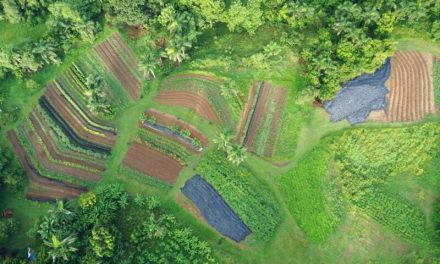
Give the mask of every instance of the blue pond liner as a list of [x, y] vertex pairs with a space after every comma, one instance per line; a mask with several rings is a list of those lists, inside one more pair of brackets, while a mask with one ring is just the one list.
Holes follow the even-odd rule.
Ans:
[[326, 102], [324, 106], [325, 110], [330, 113], [332, 122], [336, 122], [346, 118], [352, 125], [364, 122], [368, 117], [371, 111], [385, 109], [387, 105], [387, 101], [386, 96], [389, 91], [385, 86], [385, 83], [388, 79], [390, 75], [391, 67], [390, 59], [387, 59], [385, 63], [373, 74], [364, 74], [356, 78], [345, 83], [340, 91], [338, 91], [333, 100]]
[[196, 175], [186, 181], [185, 185], [181, 189], [182, 193], [188, 198], [197, 206], [208, 223], [223, 235], [237, 242], [244, 240], [252, 232], [241, 220], [238, 216], [229, 206], [213, 187], [199, 175]]

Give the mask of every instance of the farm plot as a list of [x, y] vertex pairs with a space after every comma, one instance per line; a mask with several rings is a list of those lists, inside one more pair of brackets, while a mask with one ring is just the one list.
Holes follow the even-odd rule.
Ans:
[[119, 34], [115, 33], [105, 41], [98, 45], [95, 49], [96, 53], [106, 66], [122, 85], [126, 90], [132, 99], [135, 100], [139, 98], [141, 93], [141, 78], [139, 73], [137, 70], [138, 67], [133, 53], [127, 45], [121, 38]]
[[149, 176], [174, 184], [182, 168], [187, 165], [188, 161], [192, 157], [192, 153], [183, 145], [162, 135], [162, 133], [153, 132], [148, 129], [142, 124], [140, 124], [141, 128], [139, 132], [138, 137], [129, 149], [124, 159], [123, 164], [129, 168], [137, 171]]
[[[234, 130], [234, 125], [233, 108], [237, 108], [238, 101], [230, 106], [220, 92], [224, 81], [214, 78], [215, 77], [196, 74], [181, 74], [167, 79], [162, 83], [160, 92], [155, 99], [157, 103], [173, 106], [178, 106], [191, 109], [197, 114], [207, 120], [217, 124], [225, 126], [227, 129]], [[239, 98], [231, 98], [230, 102], [235, 102]]]
[[390, 91], [388, 98], [389, 102], [386, 111], [374, 112], [369, 116], [370, 120], [397, 122], [414, 121], [423, 119], [426, 115], [435, 113], [435, 102], [432, 72], [434, 60], [434, 56], [430, 54], [413, 51], [408, 52], [396, 52], [391, 61], [391, 75], [386, 85]]
[[58, 199], [73, 198], [88, 190], [86, 188], [75, 184], [59, 181], [43, 176], [33, 167], [25, 150], [21, 144], [17, 134], [13, 131], [9, 131], [7, 134], [8, 139], [20, 162], [29, 180], [30, 184], [27, 194], [27, 199], [42, 201], [52, 201]]
[[138, 142], [134, 142], [132, 146], [129, 149], [124, 159], [123, 164], [128, 167], [135, 170], [143, 173], [149, 176], [174, 184], [183, 166], [180, 162], [176, 160], [162, 152], [154, 149], [143, 143]]
[[166, 114], [154, 109], [150, 109], [146, 114], [146, 119], [142, 121], [142, 126], [150, 131], [155, 132], [164, 136], [185, 146], [191, 151], [198, 153], [208, 144], [208, 140], [198, 129], [191, 125], [179, 120], [174, 116]]
[[243, 223], [237, 215], [211, 185], [200, 176], [196, 175], [189, 179], [181, 189], [182, 193], [192, 201], [200, 210], [207, 222], [223, 235], [237, 242], [244, 240], [251, 232], [249, 228]]
[[247, 167], [243, 166], [238, 167], [230, 163], [226, 158], [223, 152], [215, 151], [203, 157], [196, 171], [212, 186], [252, 232], [259, 239], [265, 241], [269, 240], [272, 236], [280, 220], [279, 208], [273, 194], [264, 183], [260, 182]]
[[263, 82], [254, 82], [249, 94], [249, 98], [237, 129], [237, 141], [242, 143], [247, 149], [261, 156], [269, 157], [273, 156], [278, 135], [280, 128], [280, 124], [281, 116], [287, 94], [287, 90], [283, 88], [273, 88], [270, 84]]

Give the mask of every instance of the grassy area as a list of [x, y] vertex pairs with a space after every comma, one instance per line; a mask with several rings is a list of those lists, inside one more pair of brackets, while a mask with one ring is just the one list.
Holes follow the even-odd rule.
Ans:
[[436, 61], [433, 66], [433, 80], [435, 100], [436, 105], [440, 108], [440, 61]]
[[34, 25], [27, 23], [22, 23], [12, 24], [4, 21], [0, 21], [0, 43], [2, 43], [2, 47], [19, 47], [26, 43], [37, 40], [47, 31], [47, 26], [43, 23]]
[[328, 146], [325, 142], [321, 142], [320, 146], [315, 148], [301, 159], [293, 170], [285, 174], [281, 175], [278, 179], [278, 183], [283, 194], [286, 203], [291, 213], [310, 241], [315, 242], [323, 242], [329, 235], [335, 231], [338, 220], [329, 208], [331, 206], [323, 194], [325, 188], [324, 184], [324, 180], [328, 172], [331, 155]]

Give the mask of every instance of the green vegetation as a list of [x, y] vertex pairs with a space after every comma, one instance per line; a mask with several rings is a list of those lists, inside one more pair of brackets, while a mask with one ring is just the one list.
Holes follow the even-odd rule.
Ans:
[[377, 220], [405, 238], [425, 243], [430, 240], [429, 232], [425, 230], [426, 226], [425, 217], [418, 207], [396, 193], [389, 193], [384, 190], [385, 186], [396, 177], [401, 177], [404, 173], [416, 178], [423, 174], [423, 168], [437, 152], [440, 140], [440, 130], [438, 124], [428, 123], [420, 126], [411, 127], [378, 129], [374, 130], [358, 129], [345, 132], [337, 139], [334, 146], [336, 153], [336, 165], [341, 172], [340, 178], [343, 194], [358, 207]]
[[183, 226], [177, 221], [173, 215], [165, 213], [161, 207], [159, 199], [155, 197], [147, 197], [139, 194], [134, 197], [129, 196], [119, 185], [105, 185], [89, 193], [83, 195], [76, 201], [65, 204], [61, 201], [57, 202], [44, 218], [40, 220], [35, 235], [37, 240], [44, 243], [37, 253], [38, 258], [46, 263], [67, 260], [71, 263], [80, 263], [87, 262], [91, 263], [104, 262], [120, 263], [124, 261], [131, 263], [167, 262], [182, 263], [209, 263], [214, 262], [210, 247], [195, 236], [190, 229]]
[[[279, 0], [189, 0], [167, 1], [145, 0], [33, 0], [0, 0], [0, 211], [12, 209], [12, 219], [0, 219], [0, 263], [24, 263], [28, 246], [36, 253], [36, 263], [209, 263], [435, 263], [440, 256], [440, 131], [438, 115], [432, 115], [421, 121], [404, 123], [369, 122], [352, 128], [346, 123], [330, 123], [320, 104], [333, 96], [342, 83], [362, 73], [372, 72], [396, 51], [423, 51], [440, 57], [440, 6], [438, 0], [413, 1]], [[210, 183], [251, 230], [253, 234], [240, 243], [232, 242], [207, 224], [191, 202], [182, 194], [180, 189], [194, 174], [199, 174]], [[263, 119], [257, 134], [255, 155], [236, 142], [234, 133], [243, 111], [253, 81], [263, 81], [288, 90], [280, 120], [274, 120], [275, 104], [267, 104], [270, 114]], [[26, 178], [6, 139], [6, 132], [11, 129], [16, 131], [32, 165], [43, 176], [88, 187], [90, 191], [75, 199], [53, 205], [25, 199], [28, 188], [45, 191], [46, 185], [40, 186]], [[199, 129], [209, 142], [198, 154], [191, 152], [181, 144], [139, 127], [139, 119], [150, 107], [172, 115]], [[180, 161], [184, 166], [174, 186], [126, 167], [122, 163], [134, 141], [140, 141]], [[51, 82], [67, 109], [85, 122], [81, 128], [94, 135], [117, 133], [115, 144], [102, 153], [69, 137], [65, 126], [38, 103], [46, 88]], [[223, 122], [221, 126], [208, 121], [187, 109], [159, 104], [154, 100], [160, 89], [203, 92]], [[41, 165], [38, 152], [44, 152], [51, 163], [97, 172], [83, 164], [90, 162], [105, 169], [99, 182], [80, 181], [64, 173], [55, 172]], [[30, 112], [64, 157], [77, 158], [79, 163], [57, 159], [51, 155], [41, 136], [36, 135], [40, 151], [30, 144], [29, 137], [38, 130], [29, 119]], [[112, 73], [121, 64], [131, 65], [120, 79], [132, 74], [143, 90], [139, 99], [132, 100], [118, 78]], [[281, 126], [272, 158], [261, 158], [265, 142], [272, 138], [268, 132], [272, 121], [279, 121]], [[111, 61], [112, 71], [93, 48], [105, 39], [110, 40], [102, 50], [107, 54], [116, 49], [122, 62]], [[440, 107], [440, 64], [437, 60], [434, 64], [434, 89], [436, 104]], [[107, 38], [117, 31], [135, 54], [135, 59], [116, 38]], [[190, 137], [187, 130], [179, 130], [180, 135]]]
[[259, 239], [268, 240], [272, 237], [279, 222], [279, 209], [276, 205], [276, 200], [270, 195], [271, 191], [265, 186], [264, 182], [261, 182], [251, 176], [252, 172], [244, 166], [237, 167], [229, 163], [222, 151], [215, 151], [204, 157], [203, 157], [196, 171], [212, 185]]
[[278, 177], [278, 182], [281, 190], [286, 200], [286, 203], [292, 215], [310, 240], [314, 242], [323, 242], [328, 236], [334, 232], [339, 220], [336, 216], [330, 209], [332, 206], [323, 194], [325, 187], [325, 178], [328, 172], [331, 158], [331, 154], [329, 150], [328, 143], [324, 142], [321, 146], [317, 147], [310, 152], [306, 154], [304, 158], [299, 161], [297, 166], [291, 171]]
[[434, 88], [435, 102], [438, 107], [440, 107], [440, 62], [438, 61], [437, 60], [434, 64], [433, 68], [433, 72], [434, 84], [433, 82]]

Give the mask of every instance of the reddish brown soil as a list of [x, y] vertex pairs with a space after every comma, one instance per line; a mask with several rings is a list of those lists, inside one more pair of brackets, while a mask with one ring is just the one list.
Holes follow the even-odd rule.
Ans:
[[30, 131], [27, 134], [27, 135], [37, 155], [40, 162], [46, 169], [54, 171], [60, 173], [69, 175], [73, 177], [81, 180], [92, 181], [96, 182], [100, 180], [100, 176], [95, 173], [88, 171], [84, 169], [72, 167], [62, 164], [52, 162], [44, 150], [43, 146], [39, 144], [37, 135]]
[[207, 146], [209, 142], [208, 140], [198, 129], [191, 125], [181, 120], [178, 120], [175, 116], [165, 113], [158, 111], [160, 110], [153, 109], [149, 109], [147, 112], [147, 116], [150, 117], [155, 117], [157, 122], [163, 125], [168, 126], [176, 126], [180, 129], [185, 130], [187, 130], [191, 132], [191, 136], [197, 139], [201, 142], [202, 146], [205, 147]]
[[390, 91], [388, 98], [388, 109], [384, 112], [373, 112], [368, 119], [377, 121], [400, 122], [421, 120], [428, 114], [435, 114], [435, 106], [433, 86], [432, 67], [434, 60], [434, 55], [412, 51], [409, 52], [396, 52], [391, 61], [391, 72], [390, 77], [386, 84]]
[[243, 145], [251, 151], [253, 148], [253, 142], [255, 141], [257, 134], [257, 130], [265, 114], [265, 107], [266, 103], [271, 87], [268, 83], [264, 83], [263, 87], [262, 88], [260, 98], [259, 98], [255, 107], [252, 119], [248, 127], [247, 135], [244, 139]]
[[183, 91], [177, 90], [167, 91], [161, 90], [157, 96], [156, 95], [155, 101], [161, 104], [172, 106], [179, 106], [191, 109], [197, 114], [204, 118], [217, 124], [222, 124], [214, 109], [211, 105], [209, 101], [201, 94], [194, 91]]
[[237, 126], [237, 134], [236, 138], [237, 142], [242, 142], [244, 134], [244, 130], [251, 111], [251, 108], [255, 99], [255, 96], [257, 96], [257, 89], [260, 84], [260, 82], [254, 81], [249, 93], [248, 99], [245, 105], [245, 107], [243, 113]]
[[10, 143], [13, 149], [17, 155], [20, 162], [30, 182], [31, 186], [38, 186], [29, 188], [28, 193], [31, 196], [36, 196], [47, 199], [51, 200], [77, 197], [82, 193], [87, 191], [86, 188], [75, 184], [53, 180], [40, 175], [33, 167], [29, 161], [26, 154], [24, 148], [20, 145], [18, 137], [14, 131], [8, 131], [7, 136]]
[[275, 88], [274, 95], [274, 99], [276, 103], [276, 107], [273, 119], [270, 128], [271, 126], [271, 131], [265, 147], [264, 154], [267, 157], [272, 157], [274, 153], [275, 149], [276, 142], [278, 137], [279, 131], [281, 127], [281, 117], [286, 99], [287, 97], [287, 90], [283, 88]]
[[[97, 164], [99, 168], [105, 168], [106, 161], [102, 159], [95, 158], [81, 152], [78, 152], [74, 150], [62, 150], [60, 149], [57, 141], [53, 140], [52, 136], [48, 132], [44, 131], [46, 135], [47, 138], [50, 138], [52, 143], [61, 155], [65, 156], [69, 156], [76, 157], [81, 160], [88, 160], [90, 163]], [[42, 116], [41, 110], [37, 107], [33, 114], [32, 112], [33, 117], [37, 119], [42, 127], [43, 128], [49, 128], [50, 126]], [[91, 166], [89, 167], [93, 167], [95, 166]]]
[[95, 50], [99, 56], [104, 62], [105, 64], [112, 73], [118, 79], [129, 94], [131, 98], [135, 100], [139, 98], [141, 90], [141, 85], [140, 81], [131, 71], [128, 65], [126, 65], [116, 49], [109, 43], [109, 40], [107, 40], [97, 46]]
[[66, 104], [63, 100], [55, 91], [55, 90], [51, 84], [45, 93], [44, 96], [69, 125], [76, 133], [80, 137], [87, 141], [92, 142], [106, 146], [110, 146], [110, 147], [114, 145], [116, 141], [116, 136], [111, 133], [107, 133], [107, 135], [99, 135], [93, 134], [86, 130], [82, 123], [66, 108]]
[[161, 152], [154, 150], [143, 144], [136, 141], [129, 149], [124, 159], [123, 164], [130, 168], [141, 172], [145, 174], [168, 182], [174, 184], [176, 181], [183, 166], [177, 161]]
[[115, 49], [119, 49], [123, 51], [126, 55], [128, 58], [128, 62], [130, 67], [136, 69], [138, 68], [137, 60], [136, 59], [133, 52], [127, 44], [126, 44], [118, 33], [116, 33], [110, 38], [109, 39], [109, 43], [111, 43], [114, 48]]

